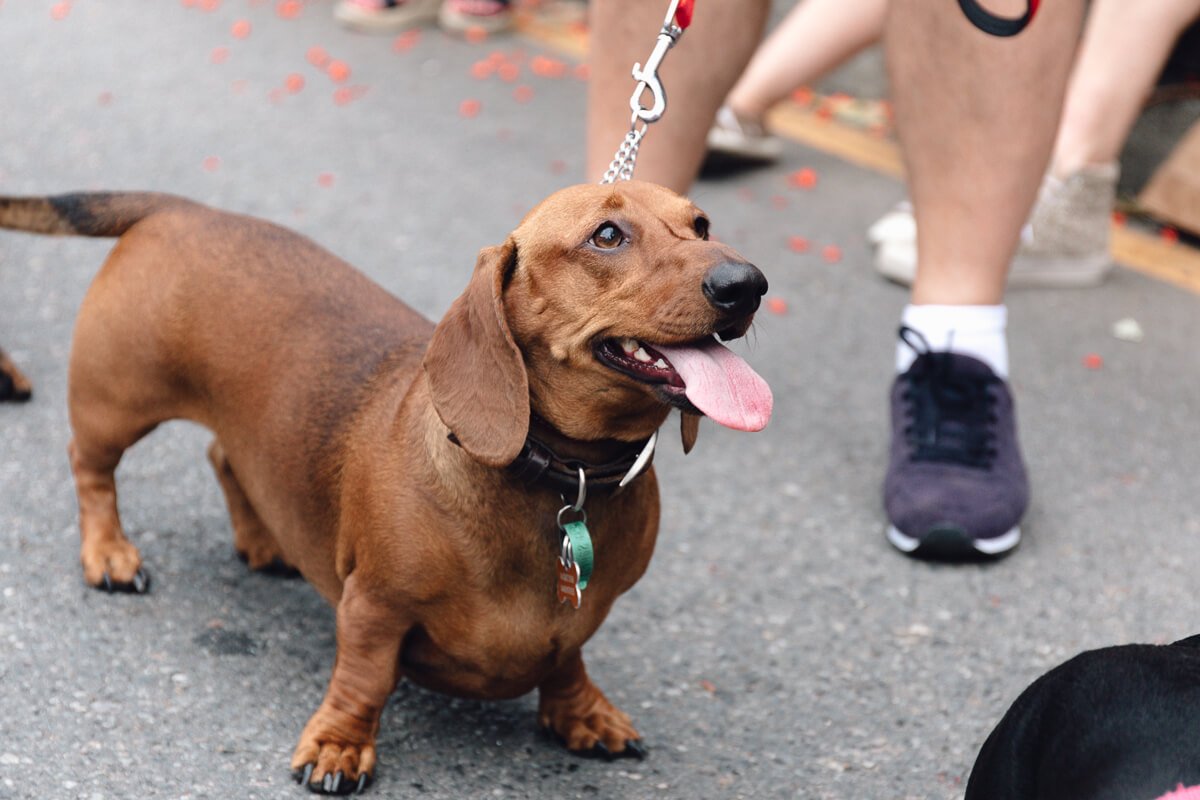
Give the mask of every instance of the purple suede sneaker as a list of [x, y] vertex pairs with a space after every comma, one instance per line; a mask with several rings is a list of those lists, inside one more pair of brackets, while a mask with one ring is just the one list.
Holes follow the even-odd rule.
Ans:
[[1006, 383], [979, 359], [951, 352], [931, 352], [921, 334], [902, 326], [899, 337], [919, 354], [907, 372], [897, 377], [891, 390], [892, 438], [890, 461], [884, 484], [884, 504], [889, 523], [887, 538], [895, 547], [908, 555], [936, 560], [961, 561], [995, 558], [1009, 553], [1020, 541], [1019, 522], [1028, 504], [1028, 482], [1018, 443], [1013, 400]]

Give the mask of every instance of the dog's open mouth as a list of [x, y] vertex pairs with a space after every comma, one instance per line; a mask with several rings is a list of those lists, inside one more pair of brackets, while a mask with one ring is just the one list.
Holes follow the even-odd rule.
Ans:
[[698, 411], [727, 427], [748, 431], [762, 430], [769, 420], [774, 401], [769, 386], [746, 362], [711, 336], [680, 345], [649, 344], [627, 337], [602, 340], [596, 348], [597, 358], [606, 365], [638, 381], [654, 385], [666, 401], [687, 411]]

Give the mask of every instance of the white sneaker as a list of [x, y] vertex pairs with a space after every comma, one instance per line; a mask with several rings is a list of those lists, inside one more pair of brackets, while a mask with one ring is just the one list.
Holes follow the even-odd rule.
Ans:
[[[1111, 220], [1119, 167], [1114, 163], [1086, 167], [1061, 180], [1050, 175], [1043, 179], [1037, 202], [1021, 235], [1021, 241], [1009, 272], [1008, 286], [1018, 288], [1079, 288], [1099, 285], [1113, 268], [1109, 248]], [[887, 213], [868, 229], [867, 238], [875, 247], [875, 267], [882, 276], [903, 285], [910, 285], [915, 278], [917, 259], [916, 227], [911, 208], [901, 204]]]
[[782, 154], [782, 141], [767, 132], [761, 122], [739, 117], [730, 107], [723, 105], [718, 111], [707, 137], [707, 145], [710, 152], [745, 160], [768, 163], [778, 160]]
[[359, 31], [371, 33], [393, 33], [434, 21], [438, 18], [441, 0], [340, 0], [334, 7], [333, 17], [344, 26]]

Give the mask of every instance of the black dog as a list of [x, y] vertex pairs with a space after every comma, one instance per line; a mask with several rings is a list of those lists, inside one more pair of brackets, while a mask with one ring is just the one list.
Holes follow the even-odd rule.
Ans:
[[[1051, 670], [1027, 687], [986, 740], [970, 775], [964, 800], [1155, 800], [1181, 787], [1200, 787], [1200, 634], [1167, 646], [1125, 645], [1085, 652]], [[1173, 795], [1173, 797], [1200, 797], [1199, 790]]]

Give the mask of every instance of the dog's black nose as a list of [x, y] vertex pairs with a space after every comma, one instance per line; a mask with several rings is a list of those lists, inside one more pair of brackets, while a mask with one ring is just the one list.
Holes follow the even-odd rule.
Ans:
[[713, 307], [728, 314], [742, 316], [752, 313], [759, 307], [761, 297], [766, 293], [768, 286], [765, 276], [753, 265], [742, 262], [726, 262], [711, 268], [705, 276], [702, 286], [705, 297]]

